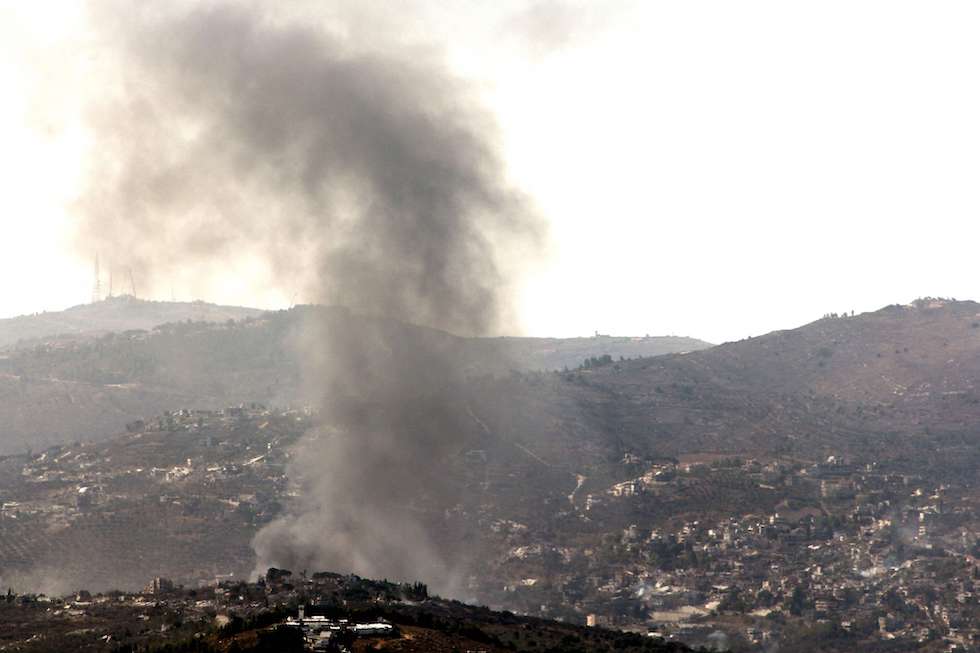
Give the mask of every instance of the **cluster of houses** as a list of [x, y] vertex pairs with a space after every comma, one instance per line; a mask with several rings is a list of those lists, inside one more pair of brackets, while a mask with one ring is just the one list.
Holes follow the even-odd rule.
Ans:
[[396, 627], [384, 620], [364, 622], [353, 622], [349, 619], [333, 618], [319, 612], [317, 605], [300, 606], [296, 618], [290, 617], [284, 622], [284, 626], [301, 629], [308, 648], [313, 651], [337, 651], [346, 649], [351, 640], [360, 637], [390, 637], [398, 634]]
[[[939, 650], [974, 650], [979, 647], [980, 534], [976, 528], [979, 510], [969, 492], [913, 475], [881, 472], [874, 464], [854, 466], [832, 455], [817, 464], [793, 464], [747, 460], [725, 465], [723, 472], [805, 500], [798, 505], [786, 502], [773, 512], [735, 515], [718, 520], [690, 519], [653, 525], [628, 524], [615, 541], [575, 544], [536, 540], [524, 524], [503, 520], [491, 523], [491, 534], [512, 544], [498, 568], [502, 582], [491, 604], [514, 606], [529, 614], [654, 633], [709, 647], [718, 632], [745, 650], [764, 650], [777, 645], [785, 633], [804, 624], [828, 623], [858, 640], [880, 641]], [[712, 474], [705, 466], [659, 463], [638, 477], [611, 485], [605, 493], [586, 494], [576, 506], [587, 523], [621, 514], [624, 502], [644, 500], [642, 495], [683, 495], [689, 480]]]

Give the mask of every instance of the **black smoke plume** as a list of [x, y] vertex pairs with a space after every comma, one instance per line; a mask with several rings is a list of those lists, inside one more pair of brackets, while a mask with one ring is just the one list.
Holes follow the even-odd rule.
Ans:
[[465, 426], [458, 415], [460, 372], [438, 339], [403, 339], [397, 320], [468, 334], [486, 334], [508, 324], [516, 261], [534, 252], [542, 229], [523, 196], [505, 184], [490, 117], [478, 107], [468, 86], [448, 72], [436, 50], [408, 46], [364, 29], [363, 14], [355, 31], [333, 17], [316, 23], [279, 20], [256, 4], [207, 4], [178, 9], [167, 3], [100, 5], [95, 21], [107, 50], [105, 92], [89, 110], [96, 145], [88, 189], [79, 204], [78, 246], [140, 271], [161, 289], [175, 269], [207, 279], [244, 260], [263, 265], [287, 294], [298, 288], [306, 299], [373, 317], [355, 320], [312, 310], [296, 343], [303, 355], [306, 392], [320, 407], [324, 423], [299, 446], [290, 472], [301, 492], [286, 515], [260, 532], [254, 543], [260, 564], [445, 581], [452, 572], [426, 516], [448, 500], [443, 462], [458, 451]]

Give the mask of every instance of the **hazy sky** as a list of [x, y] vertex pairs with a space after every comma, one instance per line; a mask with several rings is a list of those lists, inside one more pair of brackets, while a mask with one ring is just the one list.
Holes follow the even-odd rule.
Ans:
[[[718, 342], [800, 325], [830, 311], [864, 311], [926, 295], [980, 299], [980, 274], [976, 274], [980, 209], [980, 6], [974, 2], [779, 2], [441, 2], [389, 3], [389, 23], [367, 28], [399, 31], [405, 39], [442, 46], [458, 74], [471, 80], [500, 123], [503, 151], [511, 180], [529, 192], [551, 224], [551, 254], [527, 282], [520, 313], [527, 332], [536, 335], [680, 333]], [[0, 316], [55, 309], [89, 301], [94, 252], [75, 252], [72, 248], [73, 203], [91, 146], [82, 111], [101, 89], [86, 73], [102, 54], [90, 46], [83, 4], [0, 0], [0, 171], [3, 175]], [[232, 262], [227, 277], [204, 285], [179, 277], [172, 288], [177, 298], [279, 307], [291, 303], [290, 291], [243, 262]]]

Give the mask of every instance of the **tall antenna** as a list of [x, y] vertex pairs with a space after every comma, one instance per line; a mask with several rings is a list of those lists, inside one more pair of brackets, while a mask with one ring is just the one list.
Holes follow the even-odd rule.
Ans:
[[96, 303], [101, 300], [101, 296], [102, 292], [100, 274], [99, 259], [98, 254], [96, 254], [94, 268], [94, 282], [92, 302]]
[[110, 263], [109, 273], [108, 298], [112, 298], [113, 294], [113, 269]]
[[135, 283], [131, 267], [128, 271], [131, 287], [131, 294], [135, 299], [136, 295]]

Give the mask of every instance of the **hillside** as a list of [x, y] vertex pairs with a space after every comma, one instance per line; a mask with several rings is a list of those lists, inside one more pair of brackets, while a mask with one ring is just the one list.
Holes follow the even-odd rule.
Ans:
[[[591, 356], [648, 355], [706, 347], [707, 343], [686, 338], [589, 338], [564, 340], [524, 338], [461, 338], [439, 331], [352, 315], [345, 310], [311, 307], [259, 314], [256, 310], [218, 307], [205, 304], [164, 304], [120, 298], [72, 310], [75, 325], [85, 325], [85, 336], [34, 338], [0, 354], [0, 454], [118, 433], [127, 421], [185, 407], [215, 409], [250, 401], [283, 405], [300, 405], [309, 400], [300, 381], [300, 361], [303, 353], [296, 345], [306, 320], [321, 320], [331, 328], [357, 335], [365, 324], [381, 324], [390, 342], [403, 341], [409, 348], [435, 347], [446, 352], [469, 374], [504, 374], [514, 370], [558, 368]], [[97, 335], [92, 326], [109, 324], [109, 320], [84, 321], [80, 316], [112, 313], [128, 330]], [[133, 325], [169, 317], [197, 315], [206, 319], [196, 321], [176, 320], [141, 329]], [[143, 322], [126, 318], [135, 315], [144, 315]], [[235, 322], [227, 315], [247, 315]]]
[[[980, 489], [978, 483], [980, 412], [971, 392], [980, 372], [980, 306], [969, 302], [926, 301], [852, 317], [824, 319], [796, 329], [690, 353], [592, 364], [567, 372], [514, 372], [502, 358], [449, 334], [382, 321], [371, 328], [396, 356], [447, 356], [469, 372], [437, 414], [452, 436], [425, 460], [410, 464], [413, 481], [399, 488], [407, 511], [429, 532], [448, 573], [428, 579], [438, 591], [475, 602], [544, 617], [631, 627], [669, 627], [684, 642], [710, 645], [718, 630], [764, 651], [764, 635], [794, 651], [815, 636], [810, 627], [831, 612], [854, 626], [850, 631], [831, 624], [818, 635], [834, 641], [809, 650], [852, 651], [878, 640], [878, 619], [902, 612], [908, 631], [880, 651], [936, 650], [915, 638], [922, 628], [944, 632], [979, 619], [977, 602], [965, 602], [980, 555]], [[189, 410], [152, 416], [111, 439], [0, 458], [0, 579], [16, 588], [135, 588], [146, 575], [165, 575], [190, 585], [222, 573], [246, 578], [258, 563], [252, 540], [261, 529], [301, 505], [303, 469], [334, 469], [317, 457], [316, 412], [251, 407], [221, 411]], [[300, 315], [333, 329], [364, 330], [365, 320], [336, 309], [303, 308], [230, 325], [184, 324], [33, 352], [7, 360], [24, 374], [53, 369], [62, 377], [88, 375], [94, 384], [131, 377], [135, 384], [185, 389], [188, 409], [215, 399], [206, 390], [300, 397], [299, 376], [281, 373]], [[406, 437], [433, 427], [423, 400], [416, 411], [398, 412]], [[441, 379], [440, 367], [423, 365], [411, 391], [421, 397]], [[364, 396], [361, 413], [385, 424], [390, 408]], [[924, 604], [941, 604], [950, 623], [939, 623]], [[268, 354], [245, 361], [237, 352], [244, 349]]]
[[[803, 586], [817, 598], [844, 588], [870, 598], [886, 594], [898, 584], [940, 601], [925, 579], [945, 577], [942, 604], [973, 620], [978, 606], [956, 603], [961, 580], [973, 571], [980, 544], [962, 535], [980, 527], [980, 494], [975, 483], [942, 480], [943, 472], [924, 463], [916, 474], [901, 471], [884, 459], [869, 472], [859, 465], [829, 469], [774, 455], [756, 460], [717, 457], [710, 466], [617, 455], [617, 438], [596, 439], [583, 429], [550, 448], [548, 438], [522, 431], [519, 420], [507, 423], [479, 398], [498, 391], [506, 381], [487, 381], [468, 396], [475, 416], [450, 454], [434, 462], [447, 478], [449, 494], [435, 497], [405, 486], [416, 517], [432, 531], [451, 577], [466, 569], [464, 585], [445, 577], [429, 578], [434, 589], [466, 600], [580, 625], [592, 614], [598, 624], [655, 628], [676, 618], [665, 606], [688, 606], [687, 625], [672, 625], [670, 631], [686, 642], [709, 644], [719, 628], [734, 634], [777, 629], [782, 642], [806, 640], [813, 615], [793, 613], [793, 588]], [[292, 466], [304, 449], [294, 446], [317, 421], [315, 414], [251, 407], [221, 411], [185, 411], [161, 415], [105, 442], [56, 447], [30, 456], [0, 457], [0, 583], [17, 591], [61, 594], [76, 589], [136, 591], [149, 577], [164, 576], [193, 588], [220, 579], [249, 579], [258, 562], [250, 544], [258, 531], [291, 508], [297, 489]], [[940, 492], [946, 507], [929, 519], [930, 539], [897, 540], [891, 527], [874, 526], [880, 518], [906, 529]], [[778, 622], [748, 614], [761, 581], [773, 589], [761, 605], [783, 610]], [[866, 634], [835, 633], [836, 644], [813, 650], [852, 651]], [[851, 494], [825, 495], [821, 477], [852, 484]], [[872, 624], [880, 614], [873, 600], [853, 613], [853, 618]], [[730, 586], [742, 587], [741, 604], [713, 617], [717, 604], [732, 601]], [[893, 559], [891, 574], [868, 577], [876, 559]], [[774, 514], [782, 515], [783, 527], [760, 534]], [[886, 651], [918, 650], [903, 641]], [[899, 565], [902, 556], [916, 566]]]
[[[693, 452], [725, 453], [780, 452], [812, 457], [842, 452], [875, 454], [962, 447], [970, 444], [980, 419], [980, 398], [974, 384], [980, 373], [980, 304], [935, 300], [855, 316], [823, 319], [799, 328], [683, 354], [617, 360], [615, 352], [636, 353], [643, 340], [600, 338], [561, 340], [533, 339], [466, 339], [433, 330], [355, 316], [343, 310], [303, 307], [233, 322], [183, 322], [89, 338], [50, 341], [0, 355], [0, 421], [4, 426], [0, 452], [109, 435], [133, 419], [183, 407], [213, 409], [246, 401], [300, 406], [308, 401], [300, 376], [298, 337], [305, 320], [321, 320], [328, 328], [357, 334], [366, 323], [380, 324], [384, 337], [405, 351], [440, 351], [479, 385], [478, 376], [524, 371], [526, 379], [510, 378], [480, 400], [490, 412], [530, 433], [540, 434], [560, 459], [574, 454], [560, 443], [579, 433], [607, 448], [615, 432], [615, 448], [645, 456], [671, 456]], [[542, 376], [526, 370], [610, 352], [610, 364]], [[695, 344], [679, 338], [674, 344]]]
[[694, 451], [747, 454], [784, 451], [812, 457], [842, 452], [873, 455], [911, 453], [907, 448], [958, 447], [975, 443], [980, 407], [975, 381], [980, 377], [980, 304], [925, 299], [910, 306], [892, 306], [859, 316], [822, 319], [806, 326], [688, 354], [633, 361], [565, 375], [566, 384], [576, 385], [581, 405], [603, 413], [627, 439], [658, 453], [671, 455]]
[[216, 305], [203, 302], [172, 302], [140, 300], [129, 295], [121, 295], [93, 303], [78, 305], [64, 310], [0, 319], [0, 350], [19, 343], [25, 345], [37, 344], [39, 340], [60, 336], [73, 337], [131, 330], [148, 330], [165, 323], [189, 321], [202, 322], [222, 322], [257, 316], [263, 312], [257, 309]]

